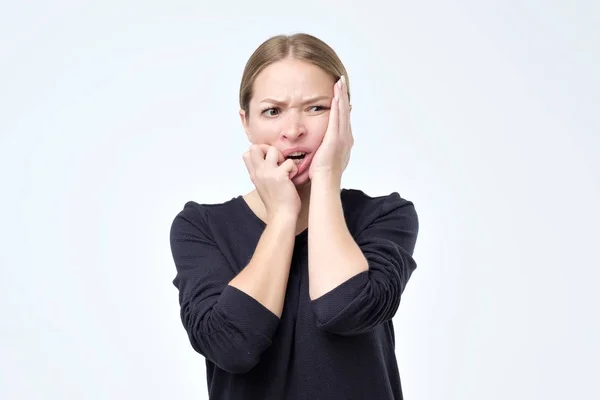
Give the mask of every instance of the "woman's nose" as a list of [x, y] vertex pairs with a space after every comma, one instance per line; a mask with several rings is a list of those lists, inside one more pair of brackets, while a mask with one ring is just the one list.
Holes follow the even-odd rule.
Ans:
[[286, 122], [286, 125], [282, 133], [283, 137], [289, 140], [294, 140], [305, 134], [305, 129], [304, 125], [300, 116], [289, 116]]

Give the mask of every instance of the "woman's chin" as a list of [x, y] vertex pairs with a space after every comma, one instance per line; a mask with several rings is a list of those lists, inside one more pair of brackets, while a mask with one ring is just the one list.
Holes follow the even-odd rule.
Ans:
[[292, 178], [292, 183], [297, 187], [301, 187], [309, 183], [310, 183], [309, 172], [307, 168], [303, 173]]

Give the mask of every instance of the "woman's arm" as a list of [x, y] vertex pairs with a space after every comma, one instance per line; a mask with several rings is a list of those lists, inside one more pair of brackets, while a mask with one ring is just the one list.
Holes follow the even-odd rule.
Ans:
[[286, 160], [282, 153], [274, 146], [264, 145], [252, 145], [248, 152], [244, 153], [243, 158], [250, 176], [263, 203], [266, 211], [266, 227], [257, 245], [252, 258], [248, 265], [231, 281], [230, 285], [248, 294], [279, 317], [281, 316], [295, 239], [296, 223], [301, 205], [299, 196], [290, 178], [298, 172], [293, 160]]
[[354, 335], [368, 331], [393, 318], [398, 308], [401, 295], [416, 265], [412, 256], [416, 242], [418, 230], [418, 218], [412, 203], [403, 199], [396, 193], [378, 200], [375, 208], [364, 212], [366, 227], [353, 238], [345, 222], [337, 183], [317, 178], [312, 187], [309, 229], [309, 280], [311, 297], [319, 328], [334, 333], [345, 335]]
[[261, 355], [270, 346], [279, 321], [296, 227], [283, 218], [275, 220], [265, 229], [250, 264], [236, 276], [224, 255], [214, 241], [206, 221], [205, 208], [187, 205], [173, 220], [170, 233], [171, 250], [177, 271], [173, 284], [178, 288], [181, 319], [193, 349], [224, 370], [233, 373], [244, 373], [253, 368], [260, 360]]
[[228, 284], [250, 295], [277, 316], [281, 318], [295, 239], [296, 223], [297, 216], [283, 214], [274, 216], [268, 224], [259, 240], [253, 256], [249, 264]]
[[363, 253], [351, 235], [345, 221], [340, 194], [340, 175], [320, 173], [313, 176], [311, 188], [308, 241], [309, 245], [309, 292], [311, 301], [317, 299], [357, 274], [368, 270], [368, 262]]

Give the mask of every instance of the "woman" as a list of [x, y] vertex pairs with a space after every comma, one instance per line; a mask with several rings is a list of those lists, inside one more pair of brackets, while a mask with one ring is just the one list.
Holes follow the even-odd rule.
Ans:
[[178, 288], [182, 321], [194, 349], [206, 358], [208, 387], [211, 399], [255, 400], [318, 399], [347, 400], [402, 399], [401, 384], [394, 351], [395, 343], [392, 319], [398, 308], [401, 295], [416, 264], [412, 257], [418, 230], [418, 219], [413, 204], [394, 193], [386, 196], [370, 197], [361, 191], [341, 189], [341, 176], [348, 162], [352, 143], [348, 82], [345, 68], [334, 51], [321, 40], [306, 34], [272, 37], [258, 47], [246, 64], [240, 88], [240, 118], [252, 147], [242, 156], [256, 190], [220, 204], [187, 203], [174, 219], [171, 229], [171, 247], [177, 271], [173, 284]]

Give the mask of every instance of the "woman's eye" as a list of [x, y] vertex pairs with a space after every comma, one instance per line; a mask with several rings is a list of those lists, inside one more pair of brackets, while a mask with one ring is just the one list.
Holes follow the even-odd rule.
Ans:
[[263, 110], [263, 114], [267, 115], [268, 116], [274, 116], [277, 114], [270, 113], [273, 111], [278, 112], [278, 109], [274, 108], [270, 108]]
[[327, 107], [319, 106], [312, 106], [308, 109], [316, 109], [313, 111], [321, 111], [327, 109]]

